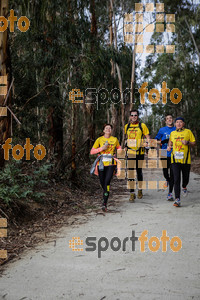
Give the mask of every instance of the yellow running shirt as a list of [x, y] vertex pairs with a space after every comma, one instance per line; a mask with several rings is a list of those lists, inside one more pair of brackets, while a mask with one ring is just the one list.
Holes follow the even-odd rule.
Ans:
[[128, 140], [135, 140], [135, 146], [133, 141], [133, 145], [132, 146], [132, 141], [128, 141], [127, 143], [129, 148], [136, 151], [136, 154], [144, 154], [144, 148], [142, 147], [140, 148], [141, 143], [143, 142], [142, 137], [144, 134], [145, 136], [149, 134], [149, 131], [147, 127], [144, 123], [141, 123], [142, 131], [141, 130], [139, 126], [139, 122], [136, 124], [132, 124], [131, 122], [127, 132], [127, 130], [128, 124], [126, 124], [124, 128], [125, 134], [127, 134], [127, 138]]
[[191, 130], [187, 129], [182, 129], [184, 130], [176, 130], [172, 132], [171, 132], [169, 140], [173, 143], [173, 149], [171, 155], [171, 163], [178, 163], [187, 164], [191, 164], [190, 146], [182, 144], [182, 140], [190, 141], [191, 142], [195, 142], [195, 138]]
[[[96, 148], [102, 147], [108, 140], [108, 148], [105, 150], [100, 152], [100, 154], [109, 154], [114, 155], [117, 146], [117, 149], [120, 145], [119, 142], [117, 138], [112, 136], [109, 138], [105, 138], [104, 136], [100, 136], [95, 142], [93, 146], [93, 148], [98, 149]], [[106, 158], [102, 160], [104, 161], [103, 162], [104, 166], [115, 165], [116, 165], [116, 161], [114, 159], [110, 158]], [[98, 163], [99, 165], [99, 162]]]

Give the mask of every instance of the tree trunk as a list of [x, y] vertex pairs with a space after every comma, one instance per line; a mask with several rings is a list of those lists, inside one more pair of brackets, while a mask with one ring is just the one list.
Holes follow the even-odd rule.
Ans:
[[[93, 144], [95, 137], [95, 122], [94, 124], [95, 115], [94, 104], [90, 103], [92, 104], [86, 104], [86, 111], [87, 113], [85, 122], [86, 122], [88, 130], [88, 140], [87, 144], [86, 155], [89, 156], [90, 150]], [[95, 45], [97, 37], [97, 26], [95, 10], [95, 2], [94, 0], [90, 0], [90, 4], [91, 22], [91, 52], [94, 56], [95, 54]], [[91, 82], [91, 85], [94, 86], [95, 82]]]
[[75, 160], [76, 148], [76, 141], [75, 136], [76, 130], [75, 126], [76, 122], [75, 121], [76, 115], [75, 110], [76, 112], [76, 106], [75, 106], [76, 104], [72, 102], [72, 117], [71, 121], [72, 137], [72, 156], [71, 173], [71, 179], [74, 180], [76, 179], [76, 164]]
[[49, 126], [48, 132], [50, 137], [49, 142], [49, 151], [48, 156], [49, 158], [55, 155], [56, 159], [57, 162], [61, 160], [63, 156], [63, 117], [59, 110], [55, 107], [51, 107], [49, 110], [48, 120]]
[[[95, 39], [97, 35], [97, 25], [95, 11], [95, 2], [94, 0], [90, 0], [90, 4], [91, 20], [91, 30], [92, 38], [94, 38]], [[93, 42], [92, 45], [93, 47]]]
[[134, 98], [135, 82], [135, 45], [134, 47], [132, 59], [132, 66], [131, 81], [131, 90], [130, 105], [130, 112], [133, 108], [135, 100]]
[[[3, 32], [0, 33], [0, 76], [8, 76], [7, 89], [8, 91], [9, 87], [9, 82], [11, 82], [10, 65], [10, 57], [8, 45], [8, 29]], [[6, 117], [0, 117], [0, 144], [3, 144], [5, 141], [10, 135], [10, 115]], [[7, 0], [1, 0], [0, 3], [0, 15], [3, 16], [8, 17], [9, 1]], [[0, 167], [3, 167], [5, 162], [4, 159], [4, 155], [3, 150], [1, 147], [0, 154]], [[1, 95], [0, 98], [0, 106], [3, 106], [6, 95]], [[7, 105], [10, 104], [11, 100], [11, 96], [9, 96], [7, 103]]]
[[191, 30], [187, 20], [185, 16], [184, 20], [185, 18], [185, 22], [188, 28], [190, 35], [192, 39], [197, 53], [199, 60], [199, 65], [200, 63], [200, 53], [196, 42], [194, 38], [194, 36]]
[[[123, 95], [123, 85], [122, 81], [121, 72], [118, 64], [117, 63], [115, 64], [116, 68], [118, 77], [118, 84], [120, 92], [121, 108], [121, 118], [122, 128], [124, 128], [125, 123], [124, 112]], [[117, 50], [117, 31], [115, 17], [113, 5], [113, 0], [110, 0], [110, 3], [113, 15], [114, 31], [114, 45], [116, 52]], [[114, 133], [116, 131], [117, 121], [117, 112], [115, 107], [114, 106], [115, 112], [114, 114], [113, 112], [113, 124], [115, 125], [114, 129], [115, 129]], [[124, 139], [124, 131], [123, 129], [123, 132], [122, 143]]]
[[[112, 48], [113, 40], [113, 30], [112, 26], [113, 10], [113, 4], [112, 0], [110, 0], [109, 13], [109, 20], [110, 24], [109, 27], [110, 41], [110, 45]], [[112, 59], [111, 60], [111, 77], [115, 77], [115, 72], [114, 63]]]

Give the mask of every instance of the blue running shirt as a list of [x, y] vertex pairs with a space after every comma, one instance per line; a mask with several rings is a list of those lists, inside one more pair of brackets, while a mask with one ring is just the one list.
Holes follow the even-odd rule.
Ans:
[[[155, 139], [160, 140], [161, 140], [161, 145], [162, 143], [161, 149], [167, 149], [169, 139], [171, 132], [176, 130], [176, 127], [170, 127], [166, 126], [161, 128], [160, 129], [155, 138]], [[171, 155], [172, 149], [169, 153], [169, 151], [167, 151], [167, 157], [171, 157]]]

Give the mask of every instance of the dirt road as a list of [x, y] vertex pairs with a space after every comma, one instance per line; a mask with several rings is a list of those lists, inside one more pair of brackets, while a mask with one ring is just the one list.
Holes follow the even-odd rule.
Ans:
[[[190, 183], [188, 187], [189, 192], [188, 197], [182, 199], [182, 207], [178, 208], [174, 207], [172, 202], [166, 201], [166, 191], [146, 190], [142, 199], [132, 203], [128, 203], [128, 193], [119, 196], [113, 195], [113, 199], [117, 202], [117, 206], [110, 207], [110, 212], [106, 214], [93, 212], [89, 217], [88, 221], [81, 225], [76, 225], [62, 229], [56, 241], [41, 245], [22, 256], [22, 259], [11, 264], [0, 279], [0, 299], [9, 300], [29, 300], [37, 299], [41, 300], [70, 299], [104, 300], [143, 299], [200, 299], [200, 235], [199, 231], [200, 225], [200, 186], [200, 176], [191, 172]], [[162, 252], [162, 242], [157, 252], [152, 252], [148, 245], [149, 239], [153, 236], [160, 238], [164, 229], [171, 240], [175, 236], [179, 237], [182, 243], [182, 247], [177, 253], [171, 250], [170, 241], [167, 242], [167, 252]], [[133, 251], [134, 242], [129, 239], [135, 231], [135, 237], [140, 237], [144, 230], [148, 230], [145, 252], [140, 252], [141, 241], [135, 241], [135, 251]], [[84, 244], [75, 247], [84, 249], [82, 251], [73, 251], [69, 246], [69, 242], [74, 237], [80, 237]], [[162, 180], [162, 174], [160, 170], [153, 173], [157, 180]], [[93, 246], [85, 244], [88, 237], [94, 237]], [[86, 251], [86, 248], [96, 247], [96, 251]], [[151, 178], [152, 173], [150, 172], [144, 176]], [[178, 247], [178, 243], [173, 243], [172, 248]], [[155, 242], [149, 245], [156, 246]], [[118, 237], [114, 242], [113, 237]], [[127, 236], [127, 241], [122, 243]]]

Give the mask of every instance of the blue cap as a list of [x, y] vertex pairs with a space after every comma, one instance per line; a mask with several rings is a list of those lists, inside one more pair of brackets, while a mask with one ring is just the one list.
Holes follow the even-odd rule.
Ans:
[[184, 123], [184, 118], [182, 117], [178, 117], [175, 119], [175, 123], [177, 120], [182, 120]]

